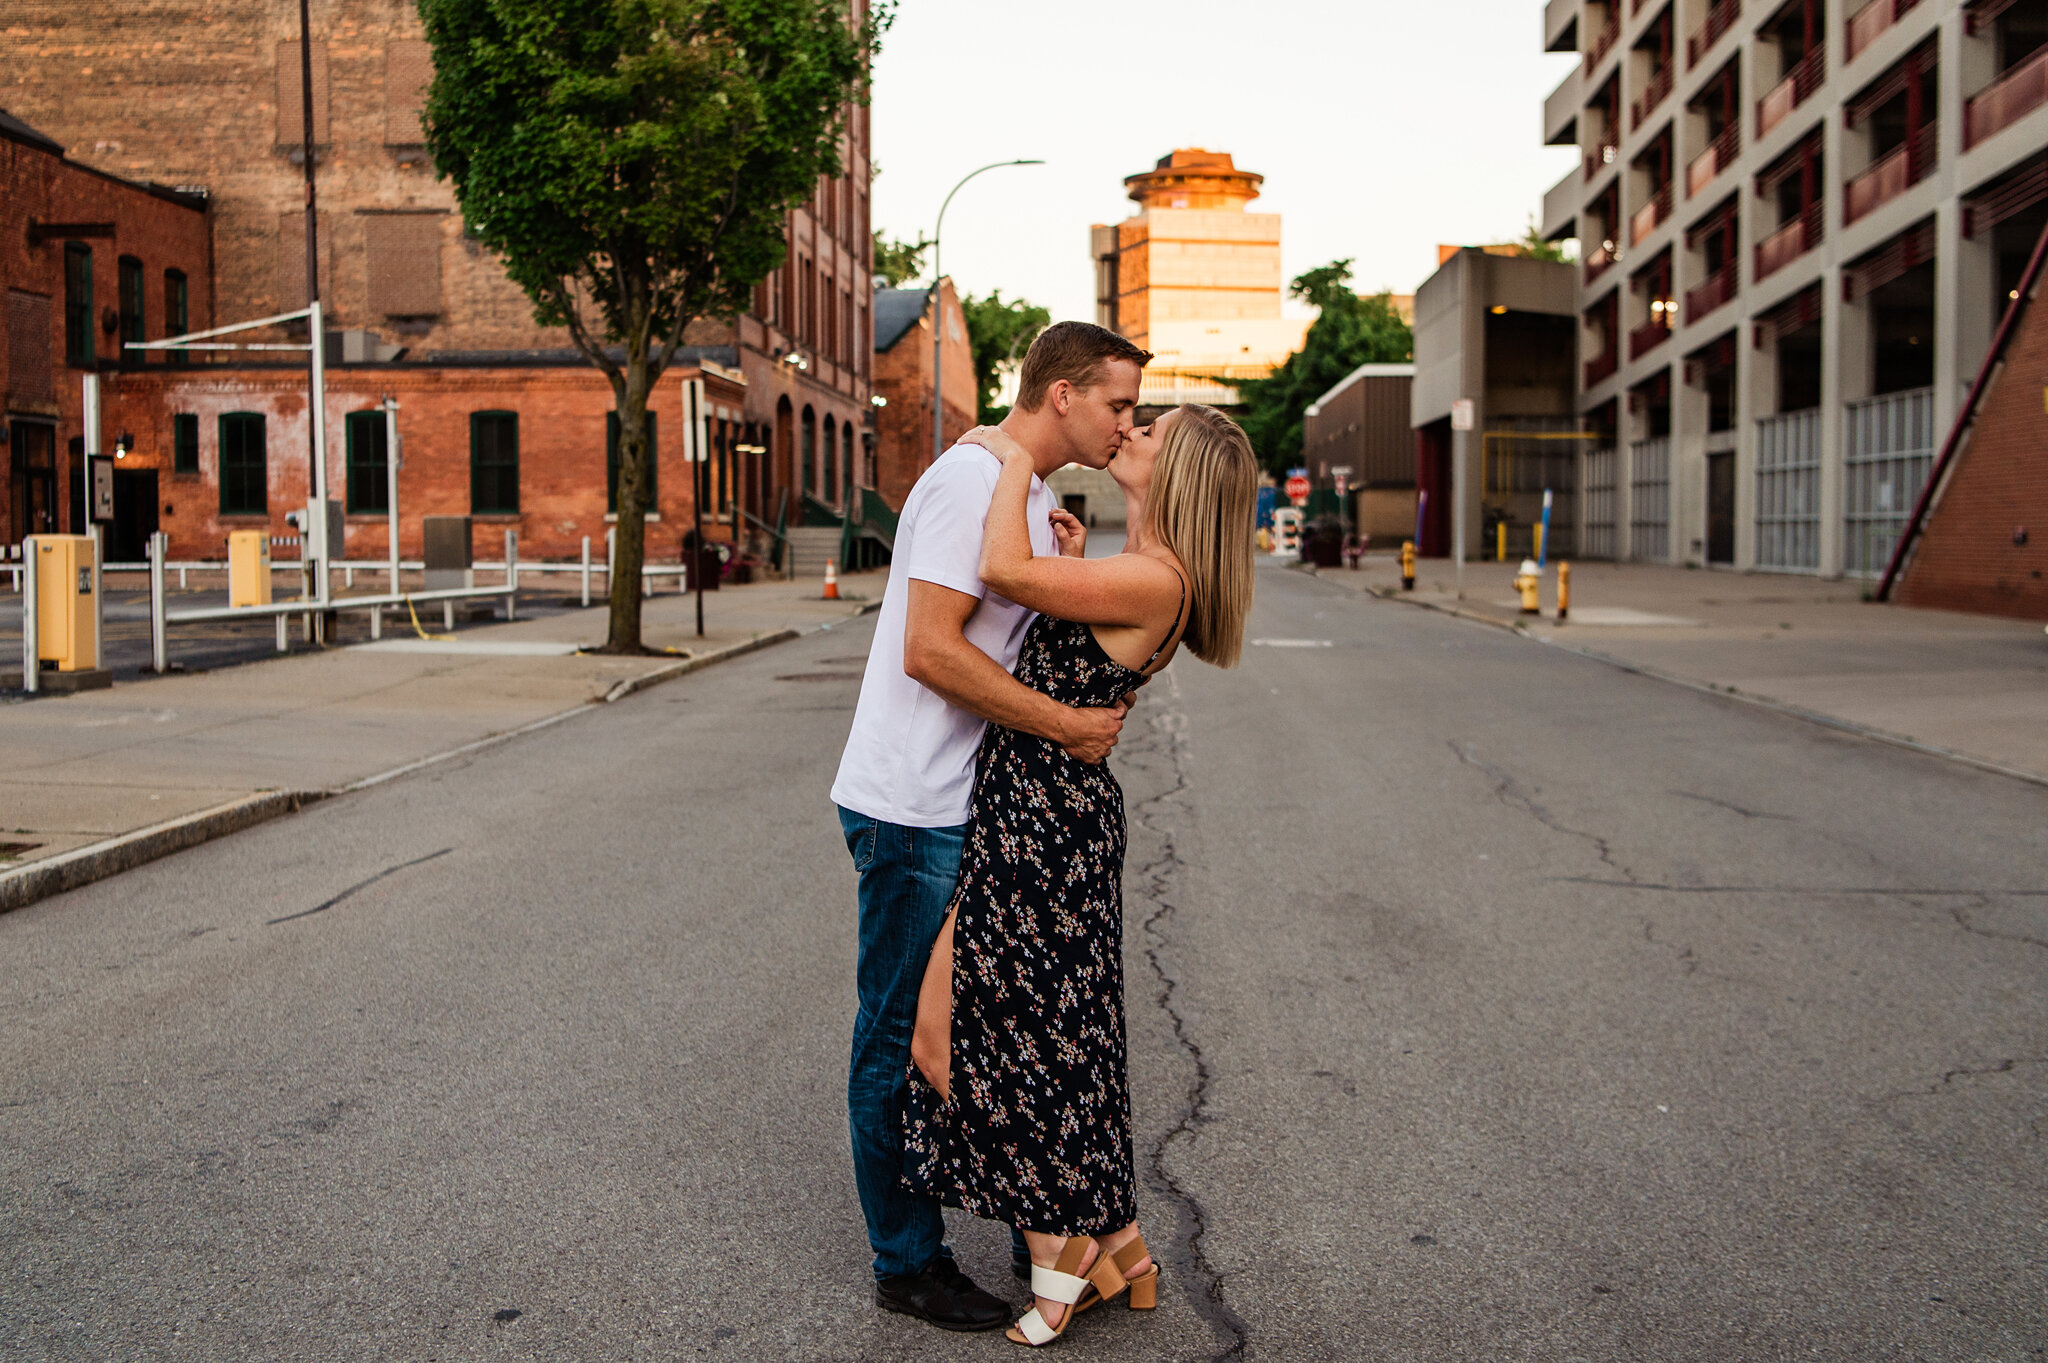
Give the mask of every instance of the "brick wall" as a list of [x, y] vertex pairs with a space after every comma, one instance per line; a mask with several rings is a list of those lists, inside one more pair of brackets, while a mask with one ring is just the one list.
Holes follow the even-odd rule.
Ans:
[[2007, 349], [2005, 366], [1983, 403], [1972, 435], [1928, 519], [1910, 565], [1894, 593], [1903, 604], [2048, 620], [2048, 298], [2037, 288]]
[[[0, 470], [10, 475], [0, 487], [0, 543], [14, 543], [24, 534], [71, 528], [66, 509], [77, 464], [69, 443], [81, 433], [82, 369], [65, 363], [66, 243], [75, 241], [90, 253], [93, 286], [91, 332], [97, 361], [103, 366], [122, 363], [121, 336], [104, 325], [111, 313], [118, 320], [122, 258], [141, 263], [141, 312], [145, 340], [170, 335], [165, 308], [166, 270], [185, 275], [188, 327], [201, 330], [212, 325], [210, 236], [207, 210], [192, 200], [151, 190], [66, 161], [48, 147], [0, 134], [0, 300], [0, 406], [9, 427], [54, 426], [57, 526], [33, 523], [12, 444], [0, 455]], [[71, 234], [32, 242], [30, 223], [88, 225], [112, 235]], [[108, 449], [121, 428], [106, 422], [101, 433]], [[164, 356], [147, 362], [161, 367]]]
[[[877, 411], [875, 488], [897, 510], [932, 458], [932, 345], [930, 307], [916, 325], [906, 330], [888, 350], [875, 352], [873, 387], [888, 403]], [[975, 424], [978, 405], [971, 346], [967, 339], [964, 316], [950, 279], [942, 281], [941, 295], [948, 320], [944, 362], [945, 400], [945, 433], [947, 444]]]
[[[575, 559], [586, 535], [601, 559], [607, 521], [607, 418], [615, 403], [604, 376], [588, 366], [486, 367], [386, 365], [329, 369], [326, 419], [329, 496], [346, 499], [346, 414], [376, 408], [387, 395], [399, 401], [401, 552], [409, 558], [420, 554], [422, 516], [471, 513], [471, 413], [508, 410], [518, 413], [519, 509], [516, 515], [475, 515], [476, 555], [498, 558], [506, 528], [519, 531], [522, 557]], [[273, 534], [288, 534], [284, 517], [309, 499], [307, 379], [303, 369], [218, 367], [188, 375], [154, 371], [108, 376], [103, 393], [108, 423], [135, 433], [138, 444], [122, 467], [157, 470], [161, 518], [174, 558], [219, 559], [229, 530], [269, 527]], [[650, 559], [675, 560], [692, 515], [692, 466], [684, 461], [680, 384], [697, 371], [671, 370], [650, 402], [657, 433], [656, 500], [647, 533]], [[265, 417], [268, 510], [261, 516], [224, 516], [220, 509], [220, 418], [228, 413], [257, 413]], [[347, 557], [374, 561], [387, 553], [387, 518], [380, 511], [347, 516]], [[714, 374], [706, 376], [709, 413], [737, 440], [745, 394], [742, 385]], [[172, 417], [180, 413], [198, 417], [199, 472], [173, 472]], [[707, 537], [729, 539], [730, 528], [713, 525]]]
[[[225, 321], [246, 320], [305, 305], [297, 4], [282, 0], [8, 0], [6, 69], [0, 71], [0, 103], [92, 164], [127, 176], [206, 187], [213, 196], [220, 281], [216, 312]], [[420, 361], [441, 354], [563, 349], [568, 336], [533, 324], [531, 303], [488, 252], [466, 235], [451, 184], [437, 180], [419, 140], [417, 110], [432, 62], [411, 0], [324, 0], [312, 12], [323, 294], [330, 326], [373, 330]], [[869, 391], [869, 120], [852, 110], [841, 179], [821, 182], [811, 201], [789, 214], [790, 263], [760, 291], [763, 315], [729, 326], [706, 324], [692, 340], [753, 351], [748, 417], [767, 426], [783, 397], [864, 422]], [[810, 368], [778, 376], [777, 363], [790, 350], [802, 351]]]

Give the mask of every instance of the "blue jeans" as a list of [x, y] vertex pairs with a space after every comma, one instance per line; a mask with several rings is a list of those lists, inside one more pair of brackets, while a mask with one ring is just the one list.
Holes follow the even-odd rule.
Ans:
[[907, 1099], [907, 1071], [918, 996], [929, 956], [955, 889], [967, 826], [920, 828], [887, 823], [840, 807], [841, 826], [859, 878], [858, 1004], [849, 1071], [848, 1100], [854, 1171], [878, 1277], [919, 1273], [946, 1248], [939, 1199], [903, 1187], [902, 1123]]

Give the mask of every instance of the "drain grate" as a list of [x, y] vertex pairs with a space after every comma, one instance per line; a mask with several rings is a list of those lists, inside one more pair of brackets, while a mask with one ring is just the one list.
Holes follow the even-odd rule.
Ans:
[[18, 858], [21, 854], [37, 849], [41, 844], [30, 842], [0, 841], [0, 860], [6, 860]]

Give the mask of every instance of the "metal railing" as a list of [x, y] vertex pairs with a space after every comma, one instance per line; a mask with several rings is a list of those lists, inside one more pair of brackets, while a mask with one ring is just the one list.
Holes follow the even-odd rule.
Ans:
[[1974, 147], [2048, 101], [2048, 46], [2044, 46], [2028, 58], [2011, 68], [1984, 90], [1967, 101], [1965, 107], [1964, 147]]
[[1755, 245], [1754, 278], [1759, 281], [1774, 273], [1820, 243], [1823, 235], [1824, 205], [1816, 201]]
[[1630, 245], [1638, 245], [1656, 230], [1671, 214], [1673, 203], [1672, 185], [1667, 181], [1631, 216]]
[[1883, 572], [1932, 467], [1934, 455], [1933, 389], [1919, 388], [1845, 404], [1844, 573], [1851, 576], [1872, 577]]
[[1819, 409], [1806, 409], [1757, 420], [1757, 568], [1771, 571], [1812, 572], [1819, 569], [1819, 488], [1820, 474]]
[[1757, 135], [1760, 140], [1781, 123], [1802, 103], [1819, 88], [1825, 77], [1826, 44], [1817, 44], [1814, 49], [1792, 68], [1783, 79], [1757, 102]]
[[1630, 537], [1629, 557], [1632, 561], [1669, 562], [1670, 476], [1670, 442], [1668, 437], [1657, 437], [1630, 445], [1629, 493]]
[[1643, 91], [1631, 105], [1631, 130], [1639, 130], [1641, 126], [1671, 93], [1675, 82], [1675, 62], [1666, 62], [1662, 67], [1652, 73]]
[[1686, 192], [1688, 198], [1696, 195], [1709, 185], [1725, 169], [1734, 163], [1739, 155], [1741, 143], [1739, 121], [1731, 121], [1703, 152], [1689, 163], [1686, 172]]
[[1736, 291], [1738, 271], [1735, 262], [1731, 261], [1685, 294], [1685, 322], [1689, 327], [1732, 299]]
[[1697, 64], [1720, 37], [1733, 27], [1741, 11], [1741, 0], [1717, 0], [1709, 9], [1703, 26], [1688, 38], [1687, 57], [1688, 69]]
[[1616, 449], [1609, 448], [1590, 451], [1586, 456], [1585, 491], [1586, 526], [1581, 554], [1589, 558], [1613, 559], [1616, 555], [1616, 535], [1618, 498], [1617, 479], [1618, 458]]
[[1863, 171], [1846, 182], [1844, 198], [1844, 224], [1853, 223], [1898, 196], [1927, 176], [1936, 164], [1938, 123], [1931, 121], [1921, 127], [1917, 135], [1902, 142]]
[[1871, 0], [1847, 19], [1845, 26], [1845, 62], [1852, 62], [1882, 34], [1889, 29], [1906, 13], [1917, 6], [1920, 0]]

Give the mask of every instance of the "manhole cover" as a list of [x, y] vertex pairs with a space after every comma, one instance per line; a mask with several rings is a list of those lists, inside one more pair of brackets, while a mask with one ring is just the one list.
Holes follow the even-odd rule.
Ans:
[[814, 672], [778, 675], [775, 680], [789, 682], [829, 682], [858, 681], [862, 679], [862, 674], [848, 671], [820, 671]]

